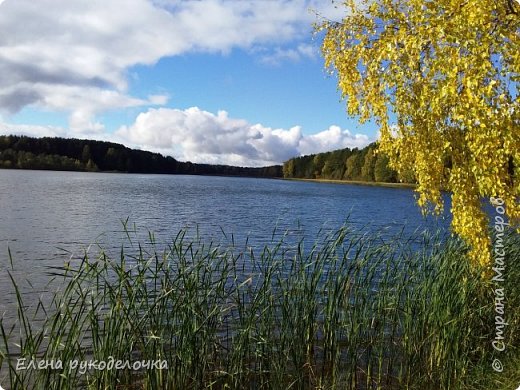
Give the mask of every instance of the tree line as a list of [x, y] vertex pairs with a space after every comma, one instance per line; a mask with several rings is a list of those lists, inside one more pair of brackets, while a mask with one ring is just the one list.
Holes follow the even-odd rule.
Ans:
[[397, 172], [389, 167], [389, 160], [386, 155], [377, 151], [376, 143], [373, 143], [361, 149], [356, 148], [352, 149], [346, 148], [324, 153], [313, 154], [290, 159], [283, 164], [283, 174], [284, 178], [326, 179], [396, 183], [394, 182], [414, 183], [415, 181], [412, 170], [406, 171], [401, 174], [397, 174]]
[[72, 139], [55, 137], [33, 138], [35, 137], [8, 135], [10, 136], [0, 136], [0, 168], [21, 169], [83, 171], [100, 171], [138, 173], [180, 174], [217, 175], [263, 177], [282, 177], [282, 167], [278, 165], [258, 168], [241, 167], [224, 165], [200, 164], [178, 161], [172, 157], [146, 151], [131, 149], [119, 144], [103, 141]]

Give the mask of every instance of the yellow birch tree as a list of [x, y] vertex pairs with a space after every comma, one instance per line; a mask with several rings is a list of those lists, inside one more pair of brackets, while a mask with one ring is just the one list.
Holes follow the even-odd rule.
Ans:
[[418, 183], [418, 202], [424, 211], [440, 212], [443, 207], [441, 189], [452, 191], [452, 229], [471, 246], [470, 257], [477, 264], [489, 266], [492, 259], [488, 229], [489, 221], [483, 209], [483, 199], [490, 197], [502, 198], [510, 221], [518, 221], [520, 214], [520, 112], [518, 90], [520, 67], [520, 3], [514, 0], [349, 0], [344, 3], [347, 12], [342, 21], [323, 21], [316, 25], [317, 31], [325, 31], [322, 50], [327, 68], [337, 75], [339, 89], [346, 100], [348, 114], [359, 117], [361, 123], [373, 117], [381, 128], [379, 147], [390, 158], [390, 166], [401, 174], [412, 169]]

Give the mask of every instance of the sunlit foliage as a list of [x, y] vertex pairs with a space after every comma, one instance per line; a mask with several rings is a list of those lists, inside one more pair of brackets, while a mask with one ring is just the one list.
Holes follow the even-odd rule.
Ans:
[[322, 50], [328, 69], [337, 74], [339, 89], [346, 100], [348, 114], [360, 117], [361, 123], [373, 117], [381, 128], [380, 148], [390, 158], [390, 166], [401, 174], [412, 169], [418, 183], [418, 202], [424, 211], [440, 212], [443, 206], [441, 190], [450, 190], [452, 195], [453, 230], [472, 246], [471, 259], [483, 265], [490, 264], [491, 256], [487, 217], [483, 210], [484, 197], [500, 197], [505, 201], [507, 214], [511, 222], [520, 218], [520, 102], [518, 96], [518, 85], [520, 69], [520, 4], [512, 0], [438, 0], [434, 1], [414, 0], [348, 0], [345, 4], [347, 15], [339, 22], [324, 20], [316, 28], [325, 31]]

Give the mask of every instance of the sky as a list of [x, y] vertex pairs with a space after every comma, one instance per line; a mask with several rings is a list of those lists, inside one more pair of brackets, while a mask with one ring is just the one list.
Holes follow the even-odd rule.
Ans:
[[313, 23], [323, 17], [340, 21], [345, 9], [329, 0], [58, 0], [0, 0], [0, 134], [21, 134], [33, 136], [53, 136], [105, 140], [172, 156], [181, 161], [249, 166], [262, 166], [281, 163], [292, 157], [348, 147], [363, 147], [377, 138], [377, 127], [372, 123], [360, 125], [356, 118], [348, 118], [334, 77], [325, 70], [319, 48], [321, 36], [313, 34]]

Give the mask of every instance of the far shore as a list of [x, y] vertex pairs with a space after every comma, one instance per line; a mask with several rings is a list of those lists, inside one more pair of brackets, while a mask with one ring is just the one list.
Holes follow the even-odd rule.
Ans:
[[361, 181], [347, 180], [320, 179], [289, 178], [282, 179], [284, 180], [299, 181], [316, 182], [321, 183], [344, 184], [360, 185], [369, 186], [374, 186], [396, 188], [415, 188], [417, 184], [407, 183], [400, 183], [378, 182]]

